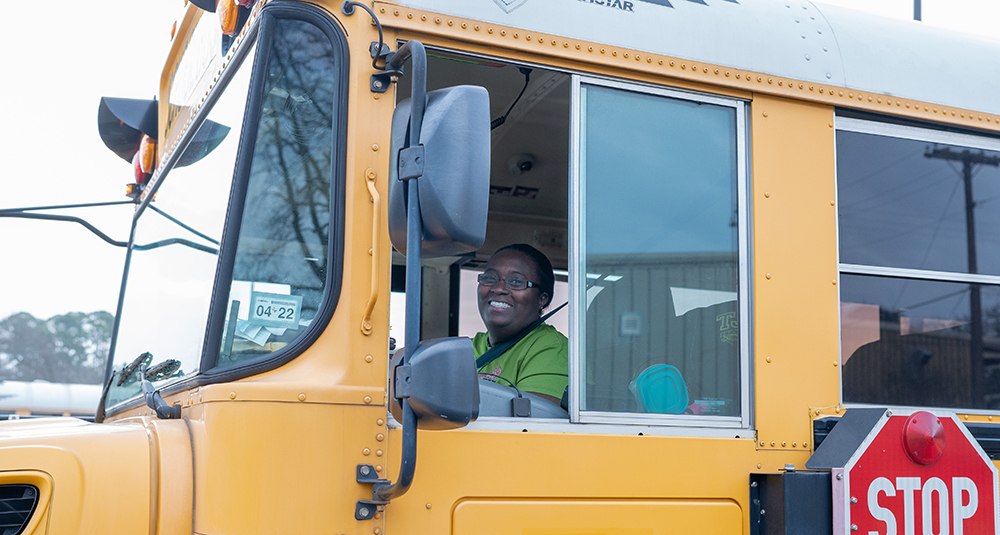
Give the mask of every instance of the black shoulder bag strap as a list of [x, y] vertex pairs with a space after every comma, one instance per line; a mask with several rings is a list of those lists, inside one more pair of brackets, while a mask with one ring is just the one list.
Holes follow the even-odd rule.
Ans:
[[476, 361], [477, 370], [490, 363], [496, 359], [540, 325], [546, 320], [567, 305], [567, 301], [532, 323], [520, 332], [510, 339], [500, 344], [493, 346], [480, 356]]

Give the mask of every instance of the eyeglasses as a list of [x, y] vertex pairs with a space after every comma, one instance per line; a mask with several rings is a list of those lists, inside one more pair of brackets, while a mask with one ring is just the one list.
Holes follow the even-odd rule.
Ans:
[[490, 273], [483, 273], [478, 275], [478, 282], [481, 286], [488, 287], [494, 287], [503, 281], [507, 289], [518, 291], [537, 286], [537, 283], [529, 282], [517, 277], [502, 278]]

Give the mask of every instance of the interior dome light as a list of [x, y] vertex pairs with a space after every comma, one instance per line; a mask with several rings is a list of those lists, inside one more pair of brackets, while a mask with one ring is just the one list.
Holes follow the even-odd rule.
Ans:
[[938, 417], [926, 411], [918, 411], [909, 416], [903, 428], [903, 446], [910, 459], [921, 465], [929, 465], [939, 460], [945, 447], [945, 428]]

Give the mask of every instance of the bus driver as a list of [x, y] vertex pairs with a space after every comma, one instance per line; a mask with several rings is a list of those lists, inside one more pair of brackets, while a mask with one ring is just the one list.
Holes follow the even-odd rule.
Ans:
[[513, 383], [518, 389], [538, 395], [558, 405], [568, 382], [568, 339], [552, 326], [541, 321], [542, 312], [551, 302], [555, 280], [552, 265], [543, 253], [528, 244], [513, 244], [497, 250], [486, 264], [484, 272], [478, 276], [478, 307], [487, 332], [474, 335], [473, 344], [481, 378], [496, 380], [498, 376]]

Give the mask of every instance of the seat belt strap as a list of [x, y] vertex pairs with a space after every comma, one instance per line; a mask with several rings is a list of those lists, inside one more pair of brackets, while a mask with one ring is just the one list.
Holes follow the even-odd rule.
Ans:
[[516, 335], [510, 339], [489, 349], [478, 358], [476, 362], [477, 370], [487, 365], [496, 359], [540, 325], [546, 320], [567, 305], [567, 301], [532, 323]]

